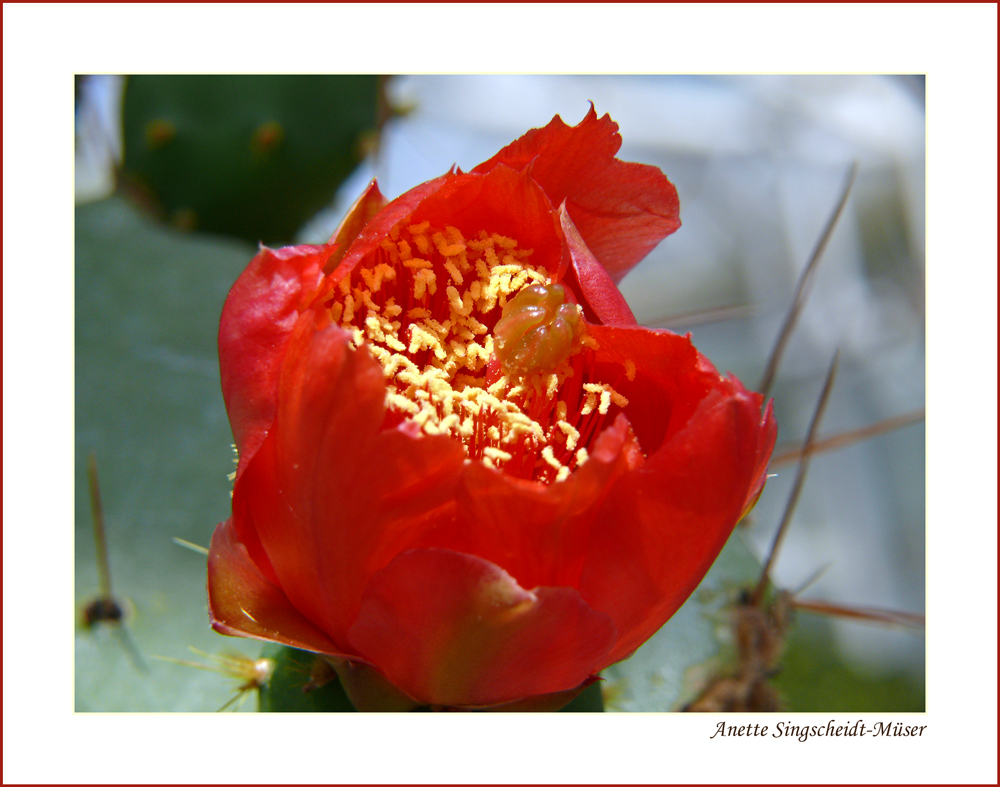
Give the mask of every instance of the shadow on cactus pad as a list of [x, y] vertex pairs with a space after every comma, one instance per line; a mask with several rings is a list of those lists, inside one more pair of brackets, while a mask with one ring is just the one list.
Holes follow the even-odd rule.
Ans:
[[[259, 710], [265, 712], [356, 712], [333, 671], [323, 660], [314, 654], [269, 643], [263, 650], [262, 657], [275, 660], [275, 668], [270, 680], [259, 689]], [[602, 712], [604, 708], [599, 681], [588, 687], [568, 705], [561, 710], [564, 712]], [[425, 706], [415, 711], [428, 711]]]
[[296, 76], [292, 75], [140, 75], [127, 78], [123, 112], [124, 159], [119, 176], [120, 187], [159, 217], [177, 227], [227, 235], [274, 245], [291, 242], [297, 229], [332, 200], [338, 187], [375, 143], [383, 104], [383, 78], [373, 75]]

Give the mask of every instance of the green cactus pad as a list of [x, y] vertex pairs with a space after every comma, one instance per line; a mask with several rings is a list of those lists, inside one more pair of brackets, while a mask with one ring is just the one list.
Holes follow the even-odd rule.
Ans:
[[150, 75], [129, 77], [125, 91], [123, 118], [124, 159], [120, 174], [122, 188], [163, 219], [180, 228], [235, 236], [256, 243], [278, 244], [291, 242], [297, 229], [331, 201], [340, 183], [353, 171], [376, 138], [382, 79], [373, 75], [304, 76], [279, 75]]

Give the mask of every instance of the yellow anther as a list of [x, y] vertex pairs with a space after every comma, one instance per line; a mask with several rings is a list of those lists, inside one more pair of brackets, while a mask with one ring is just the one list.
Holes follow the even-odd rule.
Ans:
[[446, 260], [444, 266], [454, 282], [458, 285], [462, 285], [464, 280], [461, 273], [454, 262], [450, 260]]
[[561, 470], [564, 466], [555, 458], [553, 449], [551, 445], [547, 445], [542, 448], [541, 455], [544, 461], [554, 469]]
[[372, 300], [370, 292], [366, 290], [360, 290], [361, 300], [369, 312], [377, 315], [381, 307]]
[[429, 316], [422, 321], [422, 325], [428, 330], [432, 332], [442, 341], [447, 335], [450, 329], [451, 321], [447, 319], [444, 323], [440, 323]]
[[429, 349], [435, 352], [435, 356], [440, 350], [442, 359], [446, 356], [437, 337], [419, 325], [415, 324], [410, 326], [410, 343], [408, 349], [409, 354], [413, 354], [425, 349]]
[[557, 420], [556, 425], [563, 433], [566, 437], [566, 449], [571, 452], [575, 449], [580, 437], [580, 434], [578, 430], [570, 424], [562, 420]]
[[[388, 347], [394, 350], [398, 353], [406, 351], [406, 346], [394, 335], [387, 335], [385, 340]], [[399, 358], [403, 356], [395, 356]], [[404, 358], [403, 360], [409, 360]]]
[[[457, 428], [460, 423], [460, 417], [456, 414], [452, 413], [448, 413], [441, 421], [439, 425], [443, 432], [447, 432]], [[446, 406], [451, 403], [450, 402], [446, 402]]]
[[448, 286], [446, 292], [450, 306], [454, 310], [460, 314], [463, 306], [461, 297], [454, 286]]
[[603, 415], [606, 415], [609, 409], [611, 402], [610, 392], [604, 389], [600, 394], [600, 403], [598, 407], [598, 412]]
[[511, 460], [512, 454], [495, 447], [487, 446], [483, 448], [483, 455], [499, 462], [507, 462]]
[[383, 309], [383, 312], [387, 318], [391, 319], [402, 314], [402, 307], [396, 304], [393, 298], [389, 298], [386, 303]]
[[383, 330], [377, 317], [373, 316], [369, 316], [365, 321], [366, 334], [370, 341], [384, 343], [386, 338]]
[[385, 374], [387, 364], [390, 362], [392, 354], [384, 348], [379, 346], [376, 344], [369, 342], [368, 345], [369, 352], [378, 360], [383, 367], [383, 371]]
[[488, 387], [489, 393], [494, 396], [500, 396], [508, 382], [507, 377], [502, 376], [494, 383]]
[[410, 399], [400, 394], [390, 391], [387, 395], [388, 403], [390, 407], [412, 414], [416, 414], [420, 409], [418, 405]]
[[474, 342], [475, 335], [464, 325], [464, 320], [460, 320], [453, 329], [452, 332], [457, 340], [464, 342]]
[[437, 289], [435, 273], [432, 269], [424, 269], [417, 271], [414, 280], [414, 295], [418, 300], [423, 298], [428, 290], [430, 294], [435, 294]]
[[479, 251], [489, 248], [493, 248], [495, 242], [493, 238], [488, 236], [483, 232], [480, 237], [466, 241], [467, 247]]

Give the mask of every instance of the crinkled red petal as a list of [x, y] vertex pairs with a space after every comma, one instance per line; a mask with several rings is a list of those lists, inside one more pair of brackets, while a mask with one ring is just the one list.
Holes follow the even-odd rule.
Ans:
[[619, 161], [615, 157], [622, 144], [617, 124], [608, 115], [598, 118], [592, 104], [589, 113], [577, 126], [569, 127], [557, 116], [544, 128], [531, 130], [487, 161], [473, 169], [474, 173], [488, 172], [501, 163], [520, 171], [531, 164], [531, 177], [539, 183], [554, 206], [566, 200], [569, 213], [589, 248], [617, 282], [661, 240], [679, 227], [679, 204], [676, 189], [657, 167]]
[[574, 689], [589, 677], [615, 642], [615, 630], [608, 616], [591, 610], [576, 591], [567, 587], [524, 590], [510, 575], [492, 563], [472, 556], [441, 549], [416, 549], [400, 555], [375, 575], [364, 595], [357, 622], [349, 632], [349, 643], [367, 660], [376, 664], [392, 683], [425, 704], [450, 707], [495, 705], [528, 697]]

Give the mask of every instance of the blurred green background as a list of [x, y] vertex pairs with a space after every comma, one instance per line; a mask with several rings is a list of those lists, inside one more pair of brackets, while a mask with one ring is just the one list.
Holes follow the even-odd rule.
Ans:
[[[218, 636], [207, 625], [204, 556], [174, 544], [174, 537], [204, 545], [228, 511], [231, 438], [220, 394], [215, 341], [219, 314], [229, 287], [255, 253], [256, 243], [322, 242], [371, 176], [391, 198], [457, 164], [467, 170], [527, 130], [560, 113], [572, 125], [585, 116], [588, 99], [619, 122], [625, 143], [620, 158], [658, 165], [679, 188], [683, 226], [623, 280], [622, 288], [641, 323], [692, 332], [697, 346], [719, 367], [756, 386], [801, 269], [836, 200], [849, 164], [859, 162], [857, 185], [824, 260], [773, 392], [782, 442], [802, 439], [833, 350], [842, 350], [841, 372], [820, 434], [830, 435], [924, 407], [923, 245], [924, 141], [923, 81], [912, 77], [357, 77], [83, 77], [78, 79], [75, 316], [76, 567], [75, 706], [78, 711], [214, 711], [232, 696], [233, 680], [153, 657], [208, 662], [187, 649], [260, 655], [260, 643]], [[774, 575], [779, 586], [795, 590], [826, 566], [804, 597], [921, 613], [924, 594], [924, 429], [920, 423], [816, 459]], [[607, 670], [603, 686], [607, 710], [675, 710], [731, 651], [724, 609], [756, 574], [787, 497], [794, 469], [786, 466], [769, 484], [748, 526], [739, 529], [693, 600], [632, 658]], [[923, 711], [923, 634], [803, 615], [798, 615], [776, 684], [790, 711]], [[127, 601], [126, 630], [140, 661], [111, 627], [83, 628], [78, 620], [99, 587], [86, 478], [86, 457], [93, 452], [99, 466], [114, 593]], [[708, 322], [694, 312], [737, 306], [735, 318]]]

